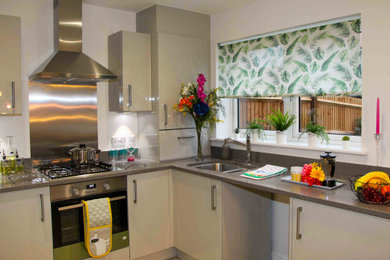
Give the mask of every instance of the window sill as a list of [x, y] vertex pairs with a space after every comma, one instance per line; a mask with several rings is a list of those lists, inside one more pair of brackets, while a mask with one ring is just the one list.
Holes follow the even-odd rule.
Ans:
[[[281, 148], [301, 150], [308, 151], [329, 151], [337, 153], [347, 154], [349, 155], [366, 156], [368, 153], [364, 151], [359, 147], [350, 147], [350, 149], [343, 149], [343, 147], [338, 145], [330, 145], [320, 144], [316, 147], [309, 147], [307, 143], [301, 142], [287, 142], [287, 144], [278, 144], [273, 140], [265, 140], [258, 142], [251, 142], [252, 146], [257, 147], [263, 147], [261, 146], [270, 147]], [[224, 139], [220, 138], [210, 138], [211, 143], [219, 146], [223, 146]], [[239, 138], [237, 140], [245, 143], [245, 138]]]

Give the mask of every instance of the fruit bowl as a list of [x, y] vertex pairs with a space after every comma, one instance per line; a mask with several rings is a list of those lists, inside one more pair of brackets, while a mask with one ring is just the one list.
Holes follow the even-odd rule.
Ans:
[[349, 178], [352, 192], [356, 195], [359, 200], [366, 203], [375, 204], [386, 204], [390, 202], [390, 184], [381, 184], [375, 181], [362, 182], [358, 180], [363, 176], [355, 176]]

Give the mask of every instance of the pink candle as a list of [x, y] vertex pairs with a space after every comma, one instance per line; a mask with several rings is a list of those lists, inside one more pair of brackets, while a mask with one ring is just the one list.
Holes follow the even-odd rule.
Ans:
[[377, 101], [376, 117], [376, 134], [379, 135], [380, 133], [380, 100], [378, 96]]

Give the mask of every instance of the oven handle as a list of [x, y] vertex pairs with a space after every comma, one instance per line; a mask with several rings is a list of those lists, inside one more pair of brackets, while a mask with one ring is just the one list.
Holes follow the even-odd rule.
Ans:
[[[70, 206], [59, 207], [58, 210], [59, 211], [61, 212], [62, 211], [78, 208], [82, 207], [85, 205], [82, 203], [78, 203], [80, 204], [68, 205]], [[121, 196], [110, 198], [110, 201], [115, 201], [119, 200], [126, 199], [126, 196], [122, 195], [124, 196]]]

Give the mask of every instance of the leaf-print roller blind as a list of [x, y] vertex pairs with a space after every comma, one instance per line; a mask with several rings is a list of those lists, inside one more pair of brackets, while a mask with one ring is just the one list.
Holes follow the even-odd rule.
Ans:
[[340, 95], [361, 94], [362, 83], [361, 78], [361, 55], [362, 51], [361, 44], [360, 18], [348, 21], [331, 24], [260, 38], [244, 41], [218, 47], [218, 78], [219, 96], [228, 97], [301, 96]]

